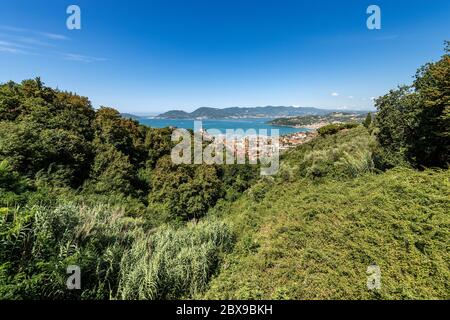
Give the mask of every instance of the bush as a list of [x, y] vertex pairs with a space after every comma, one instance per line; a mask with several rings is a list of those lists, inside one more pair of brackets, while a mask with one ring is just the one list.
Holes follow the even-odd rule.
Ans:
[[7, 160], [2, 160], [4, 161], [0, 161], [0, 206], [9, 206], [24, 202], [26, 198], [26, 192], [31, 189], [28, 180], [22, 177], [16, 172], [12, 168], [9, 164]]
[[223, 185], [220, 179], [218, 170], [215, 166], [203, 165], [174, 165], [168, 155], [159, 160], [157, 165], [151, 176], [151, 191], [149, 195], [149, 204], [159, 212], [172, 220], [184, 220], [195, 219], [203, 217], [207, 212], [224, 194]]
[[[51, 208], [39, 206], [16, 209], [0, 208], [0, 299], [106, 299], [114, 297], [122, 299], [174, 299], [193, 296], [205, 291], [210, 278], [215, 271], [222, 252], [230, 250], [234, 242], [234, 238], [227, 224], [215, 221], [192, 222], [179, 228], [165, 226], [155, 229], [150, 234], [143, 219], [126, 217], [120, 208], [100, 205], [93, 207], [68, 203]], [[66, 269], [69, 265], [78, 265], [81, 270], [82, 290], [67, 290], [66, 285], [67, 276]]]
[[251, 198], [252, 199], [256, 202], [259, 202], [263, 200], [266, 194], [272, 185], [274, 181], [272, 177], [266, 176], [261, 179], [251, 188], [247, 192]]
[[336, 134], [338, 132], [342, 130], [349, 129], [351, 129], [359, 126], [359, 124], [355, 123], [345, 123], [343, 124], [330, 124], [322, 127], [317, 130], [319, 134], [319, 135], [323, 136]]
[[[283, 166], [294, 168], [297, 170], [297, 175], [314, 179], [318, 179], [328, 177], [341, 179], [348, 178], [353, 178], [368, 172], [374, 171], [374, 164], [372, 158], [372, 151], [376, 145], [374, 140], [363, 127], [359, 127], [332, 135], [326, 135], [318, 137], [311, 142], [289, 152], [284, 156], [285, 160]], [[285, 170], [281, 170], [280, 174], [286, 175]]]
[[[438, 62], [428, 64], [417, 71], [416, 78], [412, 86], [403, 86], [377, 99], [376, 104], [378, 111], [375, 122], [377, 138], [381, 146], [385, 151], [380, 153], [380, 163], [382, 167], [391, 167], [399, 163], [406, 161], [416, 167], [438, 167], [447, 168], [450, 161], [450, 53], [450, 45], [447, 44], [446, 53]], [[385, 155], [386, 160], [382, 161]]]

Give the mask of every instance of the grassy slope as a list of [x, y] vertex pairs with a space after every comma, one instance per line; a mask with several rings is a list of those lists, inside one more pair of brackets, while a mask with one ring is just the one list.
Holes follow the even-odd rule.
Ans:
[[[378, 298], [389, 299], [413, 299], [450, 298], [450, 214], [450, 176], [449, 171], [431, 171], [420, 172], [403, 168], [376, 175], [367, 173], [352, 179], [339, 180], [327, 179], [317, 182], [307, 178], [297, 178], [295, 182], [276, 181], [259, 203], [254, 201], [249, 193], [236, 202], [222, 209], [224, 218], [233, 224], [238, 240], [233, 252], [225, 257], [217, 276], [211, 281], [209, 290], [199, 298], [256, 299], [364, 299]], [[372, 262], [380, 265], [382, 276], [382, 289], [377, 292], [368, 292], [366, 269]]]

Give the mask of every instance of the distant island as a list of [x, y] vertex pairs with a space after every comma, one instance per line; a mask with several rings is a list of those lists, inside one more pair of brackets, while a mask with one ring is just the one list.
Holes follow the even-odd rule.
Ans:
[[[190, 113], [182, 110], [172, 110], [161, 114], [155, 117], [157, 119], [234, 119], [257, 118], [282, 118], [299, 116], [312, 115], [317, 116], [330, 114], [330, 112], [338, 112], [340, 110], [322, 109], [311, 107], [276, 106], [267, 106], [263, 107], [234, 107], [219, 109], [220, 108], [201, 107]], [[362, 114], [364, 112], [357, 112]]]
[[126, 113], [122, 113], [120, 114], [122, 118], [135, 120], [139, 120], [141, 117], [134, 114]]
[[333, 112], [323, 115], [306, 115], [302, 116], [290, 117], [277, 118], [266, 123], [273, 125], [280, 126], [298, 127], [312, 129], [317, 129], [323, 126], [334, 123], [362, 123], [366, 118], [367, 112], [356, 111], [354, 112]]

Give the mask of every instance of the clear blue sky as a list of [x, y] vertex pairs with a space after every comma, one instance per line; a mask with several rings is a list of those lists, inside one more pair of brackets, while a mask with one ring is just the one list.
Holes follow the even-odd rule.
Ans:
[[[191, 110], [203, 106], [217, 107], [281, 105], [312, 106], [326, 108], [367, 108], [373, 106], [371, 99], [402, 83], [409, 83], [417, 67], [428, 61], [437, 59], [443, 54], [443, 40], [450, 40], [450, 0], [394, 0], [373, 1], [357, 0], [327, 1], [205, 0], [115, 1], [11, 0], [2, 2], [0, 13], [0, 82], [11, 80], [17, 81], [38, 76], [47, 84], [88, 96], [96, 107], [103, 105], [115, 107], [124, 112], [159, 112], [171, 109]], [[382, 11], [382, 29], [373, 31], [366, 29], [366, 8], [371, 4], [378, 4]], [[75, 3], [81, 7], [82, 30], [69, 31], [66, 27], [66, 7]]]

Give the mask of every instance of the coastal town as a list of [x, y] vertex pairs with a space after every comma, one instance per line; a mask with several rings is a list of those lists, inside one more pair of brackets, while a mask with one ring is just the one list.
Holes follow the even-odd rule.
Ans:
[[210, 134], [205, 130], [201, 130], [202, 135], [204, 140], [209, 141], [219, 149], [224, 148], [230, 152], [235, 158], [244, 162], [248, 157], [249, 163], [255, 162], [263, 156], [271, 157], [274, 152], [282, 152], [303, 144], [313, 139], [318, 136], [317, 130], [312, 130], [297, 132], [280, 136], [276, 141], [272, 136], [258, 135], [230, 136], [223, 135], [215, 136]]
[[[285, 152], [290, 149], [306, 143], [312, 140], [318, 136], [321, 128], [328, 125], [348, 124], [355, 125], [362, 123], [368, 117], [372, 117], [371, 113], [365, 114], [362, 112], [333, 112], [323, 115], [309, 115], [278, 118], [265, 122], [272, 126], [279, 127], [289, 127], [298, 129], [299, 131], [273, 136], [270, 131], [265, 128], [259, 130], [255, 128], [247, 129], [226, 129], [224, 133], [222, 129], [203, 129], [201, 122], [194, 123], [194, 132], [200, 132], [202, 137], [201, 141], [207, 142], [214, 154], [225, 151], [227, 155], [226, 161], [233, 159], [242, 164], [248, 162], [254, 164], [264, 158], [269, 158]], [[171, 127], [173, 130], [177, 127]], [[282, 130], [277, 129], [279, 133]]]
[[305, 143], [309, 141], [318, 136], [318, 134], [316, 130], [310, 130], [308, 131], [291, 133], [291, 134], [284, 135], [280, 137], [280, 150], [286, 150], [297, 146]]

